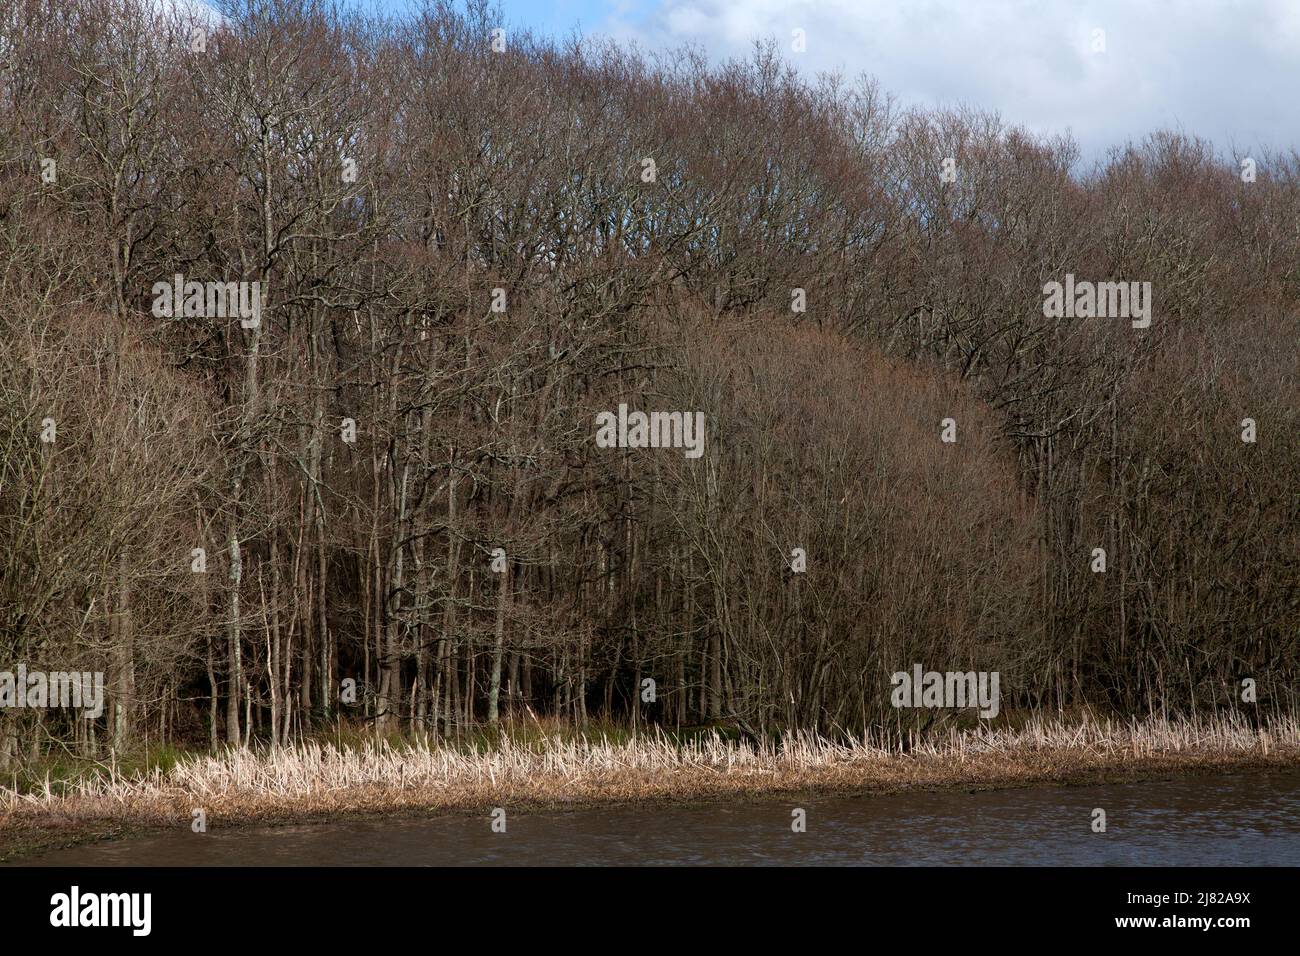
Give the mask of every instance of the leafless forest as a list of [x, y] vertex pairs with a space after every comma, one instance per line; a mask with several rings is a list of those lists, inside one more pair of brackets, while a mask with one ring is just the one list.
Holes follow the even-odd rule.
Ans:
[[[1259, 173], [1188, 134], [1158, 133], [1086, 164], [1070, 139], [1033, 136], [983, 112], [906, 110], [868, 79], [801, 79], [774, 45], [721, 67], [688, 50], [658, 59], [602, 44], [558, 44], [510, 31], [495, 50], [496, 10], [434, 3], [405, 21], [341, 13], [313, 0], [243, 0], [204, 31], [144, 0], [4, 0], [0, 35], [0, 666], [105, 672], [109, 706], [96, 721], [69, 711], [0, 709], [0, 763], [159, 744], [285, 743], [341, 720], [439, 737], [509, 720], [848, 733], [937, 719], [889, 706], [889, 673], [913, 666], [1001, 672], [1004, 712], [1088, 709], [1122, 715], [1240, 710], [1242, 680], [1256, 680], [1259, 710], [1291, 710], [1300, 665], [1300, 153], [1251, 156]], [[1045, 318], [1042, 286], [1065, 275], [1152, 283], [1153, 321]], [[596, 416], [619, 407], [705, 412], [705, 450], [597, 447]], [[154, 315], [155, 283], [260, 282], [262, 318]]]

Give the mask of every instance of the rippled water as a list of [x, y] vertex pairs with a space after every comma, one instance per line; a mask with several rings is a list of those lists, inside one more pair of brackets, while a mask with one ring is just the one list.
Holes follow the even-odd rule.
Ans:
[[[922, 793], [853, 797], [812, 797], [706, 806], [617, 808], [566, 812], [509, 813], [506, 833], [493, 833], [487, 816], [343, 823], [191, 833], [190, 829], [52, 852], [31, 862], [48, 865], [587, 865], [778, 864], [885, 865], [1300, 865], [1300, 775], [1299, 771], [1117, 785], [996, 791]], [[791, 832], [791, 810], [799, 806], [807, 811], [807, 832]], [[1106, 810], [1107, 833], [1091, 832], [1093, 808]]]

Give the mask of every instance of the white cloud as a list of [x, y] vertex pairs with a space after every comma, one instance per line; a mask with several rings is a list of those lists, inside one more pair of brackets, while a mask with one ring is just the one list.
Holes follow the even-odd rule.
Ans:
[[[662, 0], [648, 12], [617, 12], [594, 31], [658, 50], [689, 41], [703, 46], [715, 59], [747, 55], [754, 39], [776, 38], [790, 60], [807, 73], [837, 69], [849, 76], [870, 73], [905, 103], [927, 106], [965, 104], [997, 111], [1007, 120], [1040, 132], [1072, 131], [1088, 155], [1159, 128], [1177, 128], [1209, 138], [1222, 148], [1300, 145], [1300, 12], [1300, 0], [941, 0]], [[807, 32], [807, 53], [790, 53], [790, 31], [799, 26]], [[1092, 30], [1105, 30], [1105, 53], [1091, 52]]]

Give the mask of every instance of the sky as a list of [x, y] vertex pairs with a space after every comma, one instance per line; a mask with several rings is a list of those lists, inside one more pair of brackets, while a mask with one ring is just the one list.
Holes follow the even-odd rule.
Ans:
[[[755, 39], [776, 38], [795, 67], [811, 76], [834, 69], [849, 77], [870, 73], [905, 105], [950, 106], [964, 104], [998, 112], [1005, 121], [1045, 134], [1071, 132], [1088, 158], [1159, 128], [1203, 135], [1224, 152], [1258, 156], [1262, 148], [1300, 148], [1300, 0], [500, 0], [507, 23], [558, 37], [599, 34], [655, 51], [695, 43], [716, 60], [748, 54]], [[398, 12], [411, 0], [356, 0]], [[806, 51], [793, 51], [793, 30], [805, 30]]]

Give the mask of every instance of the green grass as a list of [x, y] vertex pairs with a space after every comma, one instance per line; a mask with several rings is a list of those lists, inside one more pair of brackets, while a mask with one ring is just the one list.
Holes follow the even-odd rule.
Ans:
[[167, 773], [179, 762], [197, 751], [170, 743], [111, 755], [99, 759], [64, 753], [46, 755], [37, 761], [10, 770], [6, 782], [20, 793], [26, 793], [38, 788], [43, 789], [47, 781], [56, 790], [97, 773], [108, 773], [115, 769], [120, 774], [129, 776], [157, 771]]

